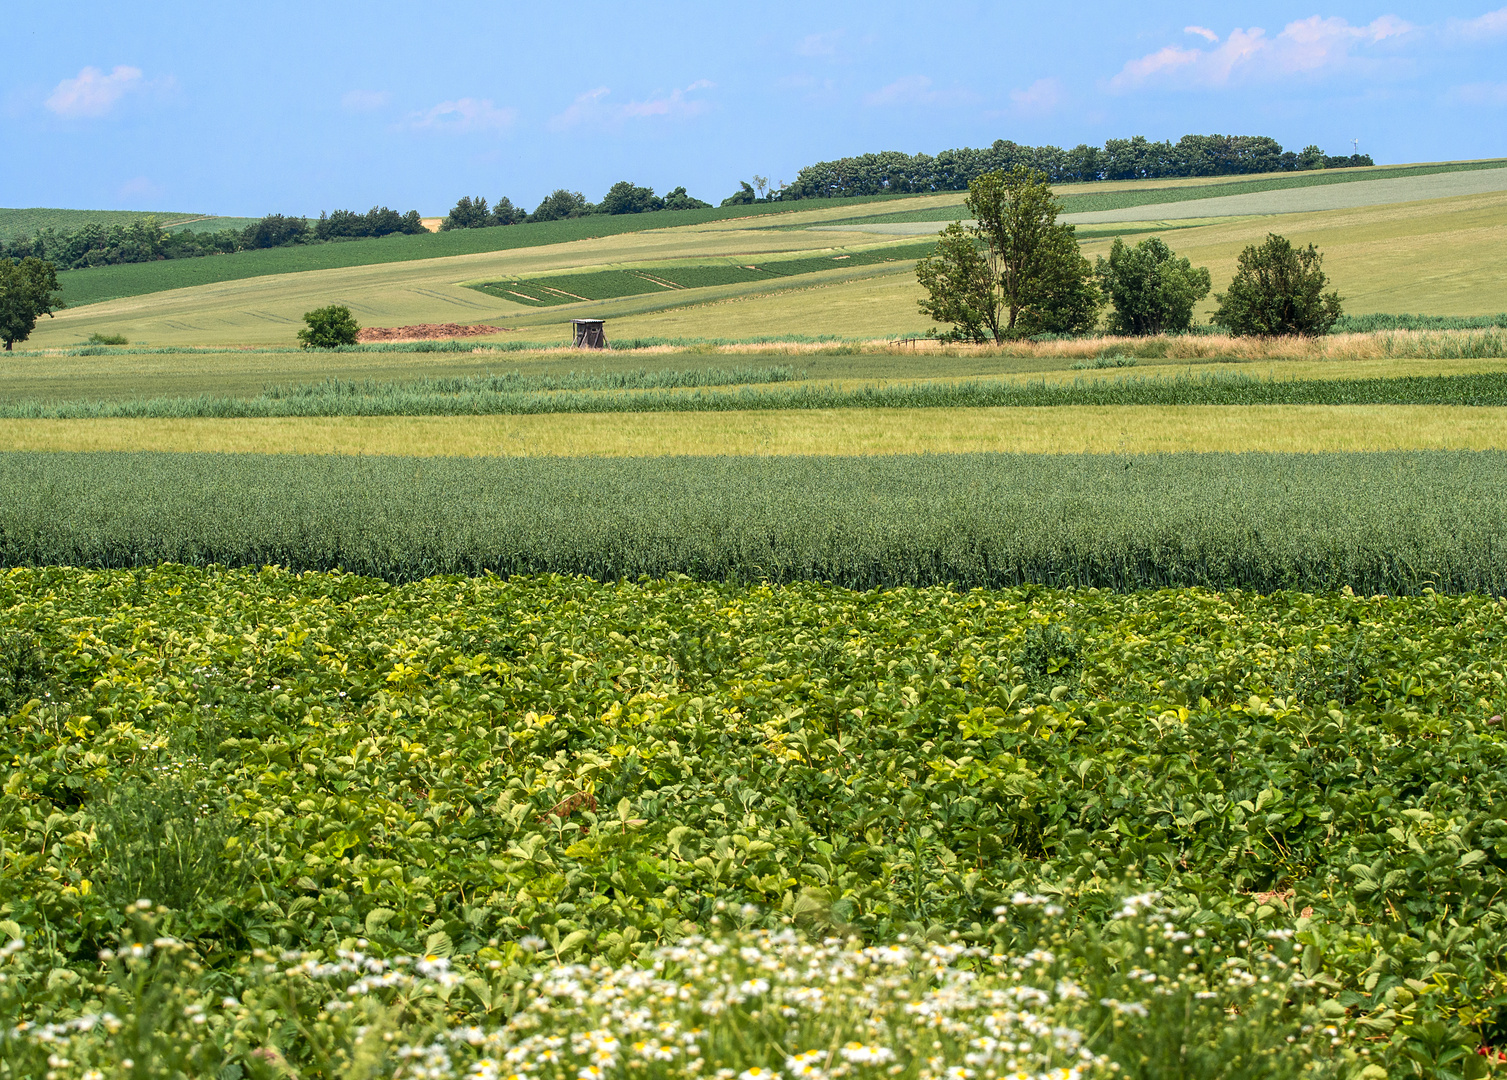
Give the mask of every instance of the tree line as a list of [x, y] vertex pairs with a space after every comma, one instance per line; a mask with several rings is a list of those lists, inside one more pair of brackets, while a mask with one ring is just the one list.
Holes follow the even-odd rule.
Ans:
[[1052, 145], [1033, 147], [997, 139], [990, 147], [946, 149], [934, 155], [888, 151], [822, 162], [800, 169], [795, 181], [770, 194], [776, 200], [966, 190], [973, 179], [986, 173], [1023, 167], [1040, 172], [1056, 183], [1238, 175], [1374, 165], [1370, 155], [1330, 156], [1312, 144], [1298, 152], [1286, 151], [1277, 140], [1264, 136], [1215, 135], [1184, 135], [1178, 142], [1152, 142], [1141, 136], [1106, 141], [1102, 148], [1083, 144], [1067, 150]]
[[500, 197], [491, 207], [483, 196], [463, 196], [452, 209], [441, 224], [441, 230], [488, 227], [576, 218], [594, 214], [633, 214], [666, 210], [710, 209], [711, 204], [688, 195], [685, 186], [677, 187], [663, 196], [656, 195], [652, 188], [622, 180], [613, 185], [598, 203], [592, 204], [579, 192], [563, 188], [557, 189], [543, 199], [532, 213], [515, 206], [507, 196]]
[[148, 217], [122, 224], [89, 223], [73, 230], [45, 228], [35, 234], [0, 241], [0, 259], [19, 260], [33, 257], [50, 263], [61, 270], [204, 256], [273, 247], [426, 232], [416, 210], [403, 215], [382, 205], [363, 214], [344, 209], [322, 214], [318, 220], [271, 213], [243, 229], [207, 231], [169, 230], [156, 218]]
[[[942, 233], [933, 253], [916, 264], [917, 279], [927, 294], [919, 303], [921, 312], [952, 327], [940, 335], [945, 341], [996, 342], [1041, 334], [1075, 335], [1095, 332], [1106, 304], [1111, 308], [1107, 329], [1111, 334], [1144, 335], [1185, 332], [1191, 328], [1194, 307], [1212, 291], [1211, 273], [1179, 256], [1158, 236], [1129, 245], [1117, 237], [1108, 256], [1093, 264], [1080, 252], [1073, 225], [1056, 221], [1061, 209], [1045, 173], [1019, 165], [978, 175], [969, 185], [965, 204], [973, 223], [952, 222]], [[1218, 306], [1210, 322], [1236, 335], [1326, 334], [1342, 316], [1341, 299], [1322, 270], [1322, 256], [1314, 245], [1299, 249], [1283, 237], [1271, 233], [1262, 244], [1245, 247], [1228, 291], [1215, 296]]]

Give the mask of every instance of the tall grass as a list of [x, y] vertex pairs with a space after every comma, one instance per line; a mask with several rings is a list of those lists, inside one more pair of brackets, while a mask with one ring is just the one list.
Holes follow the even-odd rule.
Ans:
[[760, 411], [870, 408], [903, 409], [1117, 405], [1430, 405], [1507, 406], [1507, 372], [1363, 379], [1278, 380], [1235, 373], [1168, 377], [1081, 377], [1071, 382], [994, 380], [910, 383], [848, 387], [837, 385], [777, 385], [797, 377], [788, 367], [740, 372], [642, 372], [574, 378], [540, 375], [445, 379], [411, 383], [350, 382], [337, 380], [272, 388], [252, 398], [207, 395], [145, 399], [0, 403], [0, 419], [203, 418], [508, 415]]
[[858, 588], [933, 583], [996, 587], [1027, 583], [1137, 589], [1176, 586], [1409, 593], [1425, 590], [1507, 594], [1507, 453], [1450, 451], [1349, 454], [1200, 454], [1153, 456], [940, 455], [868, 458], [426, 459], [139, 453], [0, 453], [0, 564], [123, 567], [168, 562], [343, 569], [396, 581], [444, 574], [563, 572], [610, 580], [681, 573], [713, 580], [822, 580]]

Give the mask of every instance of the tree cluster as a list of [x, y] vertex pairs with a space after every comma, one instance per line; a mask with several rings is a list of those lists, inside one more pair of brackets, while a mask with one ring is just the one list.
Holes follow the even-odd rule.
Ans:
[[592, 204], [579, 192], [561, 188], [546, 196], [532, 213], [527, 213], [503, 196], [491, 209], [484, 197], [462, 197], [441, 224], [442, 230], [487, 227], [532, 222], [552, 221], [598, 214], [619, 215], [660, 211], [710, 208], [710, 204], [688, 195], [683, 185], [662, 196], [656, 195], [653, 189], [624, 180], [613, 185], [598, 203]]
[[[916, 264], [917, 279], [926, 292], [919, 309], [938, 322], [952, 324], [943, 339], [994, 343], [1042, 333], [1076, 334], [1094, 331], [1105, 303], [1111, 307], [1107, 328], [1112, 334], [1139, 335], [1186, 332], [1191, 328], [1195, 306], [1212, 290], [1210, 271], [1176, 255], [1160, 237], [1150, 237], [1132, 246], [1117, 237], [1108, 256], [1093, 265], [1080, 253], [1073, 226], [1056, 222], [1061, 207], [1043, 173], [1021, 166], [982, 174], [971, 182], [966, 204], [974, 223], [954, 222], [944, 230], [933, 253]], [[1342, 315], [1341, 299], [1322, 270], [1322, 256], [1311, 243], [1305, 250], [1272, 233], [1263, 244], [1245, 248], [1228, 292], [1215, 296], [1219, 306], [1211, 321], [1237, 335], [1326, 334]]]
[[1219, 176], [1374, 165], [1369, 155], [1329, 156], [1312, 145], [1297, 153], [1285, 151], [1275, 139], [1261, 136], [1188, 135], [1175, 142], [1152, 142], [1142, 137], [1108, 140], [1102, 148], [1084, 144], [1067, 150], [1054, 146], [1031, 147], [1000, 139], [987, 148], [958, 148], [931, 155], [890, 151], [820, 162], [800, 170], [795, 181], [775, 192], [775, 198], [791, 199], [965, 190], [976, 176], [1022, 166], [1045, 174], [1053, 184], [1177, 177]]
[[34, 235], [0, 242], [0, 258], [44, 260], [63, 270], [233, 253], [240, 251], [328, 241], [426, 232], [416, 210], [403, 215], [384, 206], [374, 208], [364, 214], [343, 210], [323, 214], [315, 223], [298, 216], [270, 214], [241, 230], [194, 231], [186, 229], [171, 231], [151, 216], [120, 224], [88, 223], [74, 230], [41, 229]]

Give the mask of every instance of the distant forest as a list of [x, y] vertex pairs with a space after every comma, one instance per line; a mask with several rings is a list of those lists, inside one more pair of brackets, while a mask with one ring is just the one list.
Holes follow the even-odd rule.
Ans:
[[797, 199], [889, 194], [913, 194], [966, 190], [970, 180], [983, 173], [1023, 165], [1043, 171], [1054, 184], [1189, 177], [1210, 177], [1374, 165], [1370, 155], [1331, 156], [1312, 145], [1299, 152], [1284, 151], [1279, 141], [1263, 136], [1186, 135], [1176, 142], [1151, 142], [1143, 137], [1109, 140], [1100, 148], [1083, 144], [1068, 150], [1053, 146], [1031, 147], [1000, 139], [985, 149], [964, 148], [940, 151], [936, 156], [889, 151], [822, 162], [801, 169], [794, 182], [778, 190], [776, 199]]

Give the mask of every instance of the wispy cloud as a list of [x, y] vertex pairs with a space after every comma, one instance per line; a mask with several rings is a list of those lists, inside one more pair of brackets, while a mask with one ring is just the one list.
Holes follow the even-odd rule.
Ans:
[[388, 105], [391, 100], [391, 94], [386, 91], [375, 91], [360, 89], [354, 89], [343, 95], [341, 101], [342, 108], [351, 112], [369, 112], [378, 110]]
[[692, 95], [715, 88], [715, 83], [703, 79], [667, 92], [657, 91], [643, 100], [620, 103], [610, 101], [611, 90], [607, 87], [599, 87], [581, 94], [562, 112], [551, 118], [549, 125], [553, 130], [566, 130], [582, 126], [617, 127], [628, 121], [648, 119], [688, 119], [705, 113], [711, 107], [708, 102]]
[[85, 66], [76, 77], [62, 80], [43, 104], [56, 115], [67, 118], [92, 118], [107, 116], [125, 95], [143, 87], [143, 73], [139, 68], [121, 65], [115, 67], [108, 76], [96, 67]]
[[1453, 19], [1446, 24], [1448, 31], [1452, 37], [1469, 41], [1481, 41], [1490, 40], [1507, 35], [1507, 6], [1469, 20]]
[[510, 128], [517, 119], [517, 110], [507, 107], [499, 108], [489, 99], [477, 99], [468, 97], [439, 103], [430, 109], [410, 115], [411, 126], [416, 129], [455, 134], [501, 132]]
[[1190, 34], [1202, 37], [1212, 43], [1217, 43], [1220, 37], [1213, 31], [1207, 28], [1195, 25], [1191, 25], [1184, 28], [1184, 33]]
[[1017, 112], [1030, 115], [1042, 115], [1055, 111], [1064, 101], [1064, 91], [1062, 83], [1056, 78], [1049, 77], [1037, 80], [1025, 89], [1011, 91], [1010, 98]]
[[864, 104], [873, 107], [944, 107], [971, 104], [978, 98], [972, 92], [959, 88], [942, 90], [934, 89], [931, 78], [923, 75], [912, 75], [900, 78], [879, 89], [864, 96]]
[[1416, 27], [1395, 16], [1385, 15], [1363, 26], [1352, 25], [1342, 18], [1314, 16], [1287, 24], [1278, 35], [1269, 38], [1263, 28], [1233, 29], [1221, 44], [1214, 32], [1191, 26], [1186, 31], [1209, 40], [1212, 48], [1169, 46], [1127, 63], [1109, 83], [1111, 90], [1126, 91], [1149, 85], [1192, 87], [1221, 87], [1237, 81], [1260, 81], [1300, 75], [1319, 76], [1339, 71], [1353, 64], [1360, 50], [1416, 32]]

